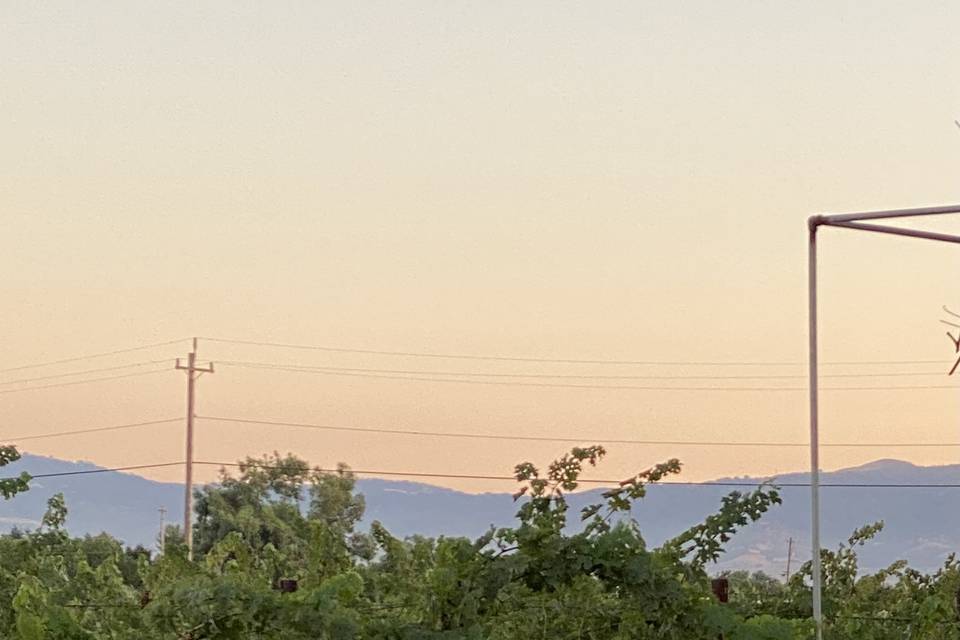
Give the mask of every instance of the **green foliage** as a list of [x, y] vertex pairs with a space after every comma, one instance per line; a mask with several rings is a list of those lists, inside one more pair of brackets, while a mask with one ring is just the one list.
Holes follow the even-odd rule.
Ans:
[[772, 506], [782, 503], [778, 493], [774, 488], [763, 486], [746, 495], [736, 491], [723, 498], [720, 512], [707, 518], [705, 522], [693, 527], [669, 542], [667, 546], [674, 548], [683, 556], [691, 556], [694, 564], [700, 567], [719, 558], [724, 543], [728, 542], [737, 529], [757, 520]]
[[[717, 513], [658, 548], [649, 548], [630, 512], [632, 503], [645, 497], [648, 486], [681, 471], [677, 459], [655, 465], [602, 494], [602, 500], [576, 514], [584, 527], [572, 534], [567, 495], [579, 487], [582, 470], [600, 463], [606, 453], [602, 447], [576, 448], [542, 470], [530, 462], [516, 466], [518, 511], [515, 524], [469, 540], [465, 538], [397, 538], [376, 521], [367, 533], [355, 530], [365, 508], [349, 469], [341, 465], [333, 474], [313, 468], [292, 455], [245, 460], [236, 477], [223, 472], [220, 483], [197, 492], [194, 560], [189, 560], [180, 530], [168, 527], [165, 553], [157, 558], [145, 549], [127, 549], [108, 535], [71, 539], [64, 528], [68, 512], [62, 495], [53, 496], [38, 531], [0, 536], [0, 637], [27, 640], [198, 640], [202, 638], [272, 640], [513, 640], [518, 638], [604, 640], [787, 640], [812, 638], [808, 562], [787, 584], [762, 574], [730, 573], [731, 603], [722, 606], [712, 595], [707, 571], [732, 535], [781, 501], [775, 487], [725, 496]], [[883, 530], [881, 523], [860, 529], [835, 551], [822, 551], [828, 640], [958, 639], [954, 598], [960, 582], [959, 565], [952, 557], [936, 575], [922, 575], [899, 562], [874, 575], [861, 575], [855, 551]], [[298, 590], [289, 593], [279, 590], [280, 581], [297, 580]]]
[[[24, 472], [17, 477], [5, 478], [0, 478], [0, 498], [9, 499], [18, 493], [25, 491], [29, 488], [29, 481], [32, 479], [28, 473]], [[0, 468], [5, 466], [20, 459], [21, 456], [15, 447], [7, 446], [0, 446]]]

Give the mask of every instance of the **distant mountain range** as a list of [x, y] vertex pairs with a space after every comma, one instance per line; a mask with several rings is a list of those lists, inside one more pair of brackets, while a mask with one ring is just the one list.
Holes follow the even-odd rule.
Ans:
[[[823, 546], [834, 547], [859, 526], [882, 519], [887, 525], [883, 533], [860, 553], [862, 567], [874, 570], [904, 557], [917, 569], [935, 570], [950, 552], [960, 549], [960, 488], [826, 487], [822, 490]], [[158, 507], [166, 506], [168, 522], [182, 520], [182, 484], [154, 482], [132, 474], [107, 472], [95, 474], [34, 479], [30, 491], [0, 505], [0, 529], [36, 527], [50, 495], [63, 492], [69, 509], [68, 528], [76, 535], [107, 531], [130, 545], [154, 546], [159, 525]], [[420, 483], [361, 478], [357, 488], [366, 496], [367, 510], [364, 526], [377, 519], [396, 535], [479, 536], [491, 525], [502, 526], [511, 523], [517, 507], [508, 493], [470, 494]], [[793, 568], [809, 557], [809, 488], [784, 486], [784, 503], [734, 537], [718, 568], [760, 569], [776, 576], [786, 570], [788, 539], [794, 538]], [[734, 488], [708, 485], [651, 486], [648, 496], [632, 511], [650, 545], [656, 545], [715, 512], [722, 497]], [[878, 460], [866, 465], [823, 474], [824, 484], [960, 484], [960, 465], [922, 467], [898, 460]], [[5, 476], [25, 470], [37, 475], [98, 469], [97, 465], [29, 455], [2, 470]], [[574, 518], [582, 505], [599, 499], [600, 488], [571, 496]], [[807, 483], [808, 474], [780, 475], [778, 483]], [[756, 477], [722, 478], [716, 482], [758, 483]]]

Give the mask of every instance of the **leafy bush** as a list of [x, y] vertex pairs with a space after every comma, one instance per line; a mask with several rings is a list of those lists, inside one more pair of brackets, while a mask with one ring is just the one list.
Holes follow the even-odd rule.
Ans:
[[[586, 524], [579, 533], [570, 534], [567, 494], [577, 489], [583, 468], [599, 464], [606, 452], [599, 446], [574, 449], [542, 471], [531, 462], [516, 466], [518, 512], [513, 526], [489, 531], [479, 538], [397, 538], [377, 522], [365, 533], [355, 530], [365, 506], [347, 466], [326, 474], [291, 455], [244, 460], [236, 478], [222, 471], [221, 481], [196, 492], [195, 558], [189, 561], [180, 531], [169, 527], [165, 554], [157, 556], [144, 549], [127, 549], [107, 535], [72, 539], [63, 529], [68, 513], [61, 495], [53, 498], [39, 530], [0, 536], [0, 637], [28, 640], [123, 639], [226, 639], [513, 640], [517, 638], [704, 640], [778, 640], [812, 638], [808, 563], [787, 584], [760, 574], [730, 573], [731, 602], [721, 605], [712, 594], [707, 571], [732, 535], [781, 501], [775, 486], [725, 496], [717, 513], [657, 548], [649, 548], [629, 514], [631, 503], [644, 497], [648, 485], [680, 472], [680, 462], [670, 459], [624, 481], [577, 515]], [[837, 551], [822, 551], [827, 638], [832, 640], [914, 638], [959, 639], [954, 601], [960, 581], [957, 562], [951, 557], [936, 575], [923, 575], [898, 563], [874, 575], [859, 575], [855, 550], [883, 530], [881, 522], [858, 530]], [[29, 478], [3, 483], [5, 498], [25, 489]], [[2, 448], [1, 462], [16, 460], [16, 451]], [[298, 581], [295, 592], [278, 588], [289, 579]]]

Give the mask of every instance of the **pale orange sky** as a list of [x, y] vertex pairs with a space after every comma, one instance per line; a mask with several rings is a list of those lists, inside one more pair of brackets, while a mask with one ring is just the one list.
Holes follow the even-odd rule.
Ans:
[[[592, 359], [802, 361], [806, 354], [806, 217], [812, 213], [959, 202], [960, 133], [952, 122], [960, 113], [956, 3], [460, 2], [411, 2], [1, 3], [0, 8], [0, 336], [0, 368], [194, 335], [379, 349]], [[392, 428], [604, 438], [806, 440], [806, 393], [595, 390], [467, 385], [335, 377], [223, 367], [201, 381], [198, 414]], [[825, 360], [940, 359], [942, 365], [874, 367], [868, 371], [945, 373], [953, 358], [940, 324], [942, 303], [960, 307], [955, 280], [958, 248], [828, 229], [823, 232], [822, 354]], [[227, 460], [275, 449], [294, 451], [320, 465], [501, 475], [524, 458], [546, 463], [566, 446], [267, 429], [199, 423], [197, 458]], [[157, 376], [0, 395], [0, 438], [171, 417], [183, 414], [184, 375], [171, 371]], [[823, 441], [960, 441], [960, 389], [824, 393]], [[202, 343], [202, 358], [401, 369], [648, 375], [748, 375], [757, 368], [548, 366], [347, 356]], [[807, 451], [618, 446], [595, 476], [619, 477], [672, 455], [686, 462], [685, 480], [805, 469]], [[115, 466], [182, 459], [182, 424], [30, 442], [31, 452]], [[959, 448], [823, 451], [826, 469], [892, 456], [932, 465], [960, 460]], [[115, 358], [0, 374], [3, 381], [185, 355], [187, 343]], [[947, 384], [946, 375], [845, 381], [855, 385]], [[448, 482], [469, 490], [504, 489], [503, 483]], [[744, 385], [803, 386], [804, 381], [742, 381]], [[762, 369], [763, 373], [803, 375], [804, 366]], [[180, 479], [179, 469], [144, 473], [155, 478]], [[960, 233], [960, 221], [944, 220], [936, 227]]]

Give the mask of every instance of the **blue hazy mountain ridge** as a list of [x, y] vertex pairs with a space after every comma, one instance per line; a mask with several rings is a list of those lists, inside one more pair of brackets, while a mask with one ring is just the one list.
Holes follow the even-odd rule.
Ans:
[[[921, 488], [824, 486], [821, 499], [824, 546], [833, 547], [845, 540], [854, 528], [882, 519], [887, 525], [881, 536], [861, 550], [862, 568], [877, 569], [903, 557], [918, 569], [932, 570], [941, 565], [946, 555], [960, 547], [960, 488], [926, 487]], [[159, 507], [166, 507], [168, 523], [182, 521], [183, 497], [181, 484], [155, 482], [132, 474], [109, 472], [35, 479], [30, 491], [0, 505], [0, 529], [33, 528], [40, 522], [48, 497], [62, 491], [69, 509], [68, 528], [77, 536], [107, 531], [130, 545], [154, 546], [159, 526]], [[491, 526], [509, 525], [518, 507], [508, 493], [471, 494], [415, 482], [361, 478], [357, 488], [366, 497], [367, 509], [363, 527], [377, 519], [396, 535], [457, 536], [477, 537]], [[809, 488], [782, 486], [783, 503], [735, 536], [720, 564], [720, 568], [761, 569], [775, 574], [786, 567], [788, 538], [794, 538], [794, 567], [809, 556]], [[634, 506], [633, 513], [649, 545], [659, 544], [716, 511], [724, 494], [743, 488], [706, 485], [652, 486], [646, 498]], [[960, 484], [960, 465], [923, 467], [896, 460], [880, 460], [861, 466], [822, 474], [824, 484], [917, 485]], [[88, 462], [72, 462], [27, 454], [22, 460], [3, 469], [3, 476], [26, 470], [35, 475], [94, 470], [99, 467]], [[599, 488], [569, 495], [571, 520], [575, 522], [581, 506], [601, 500]], [[808, 482], [808, 474], [794, 473], [776, 478], [783, 485]], [[755, 478], [743, 477], [716, 480], [754, 485], [761, 481]]]

